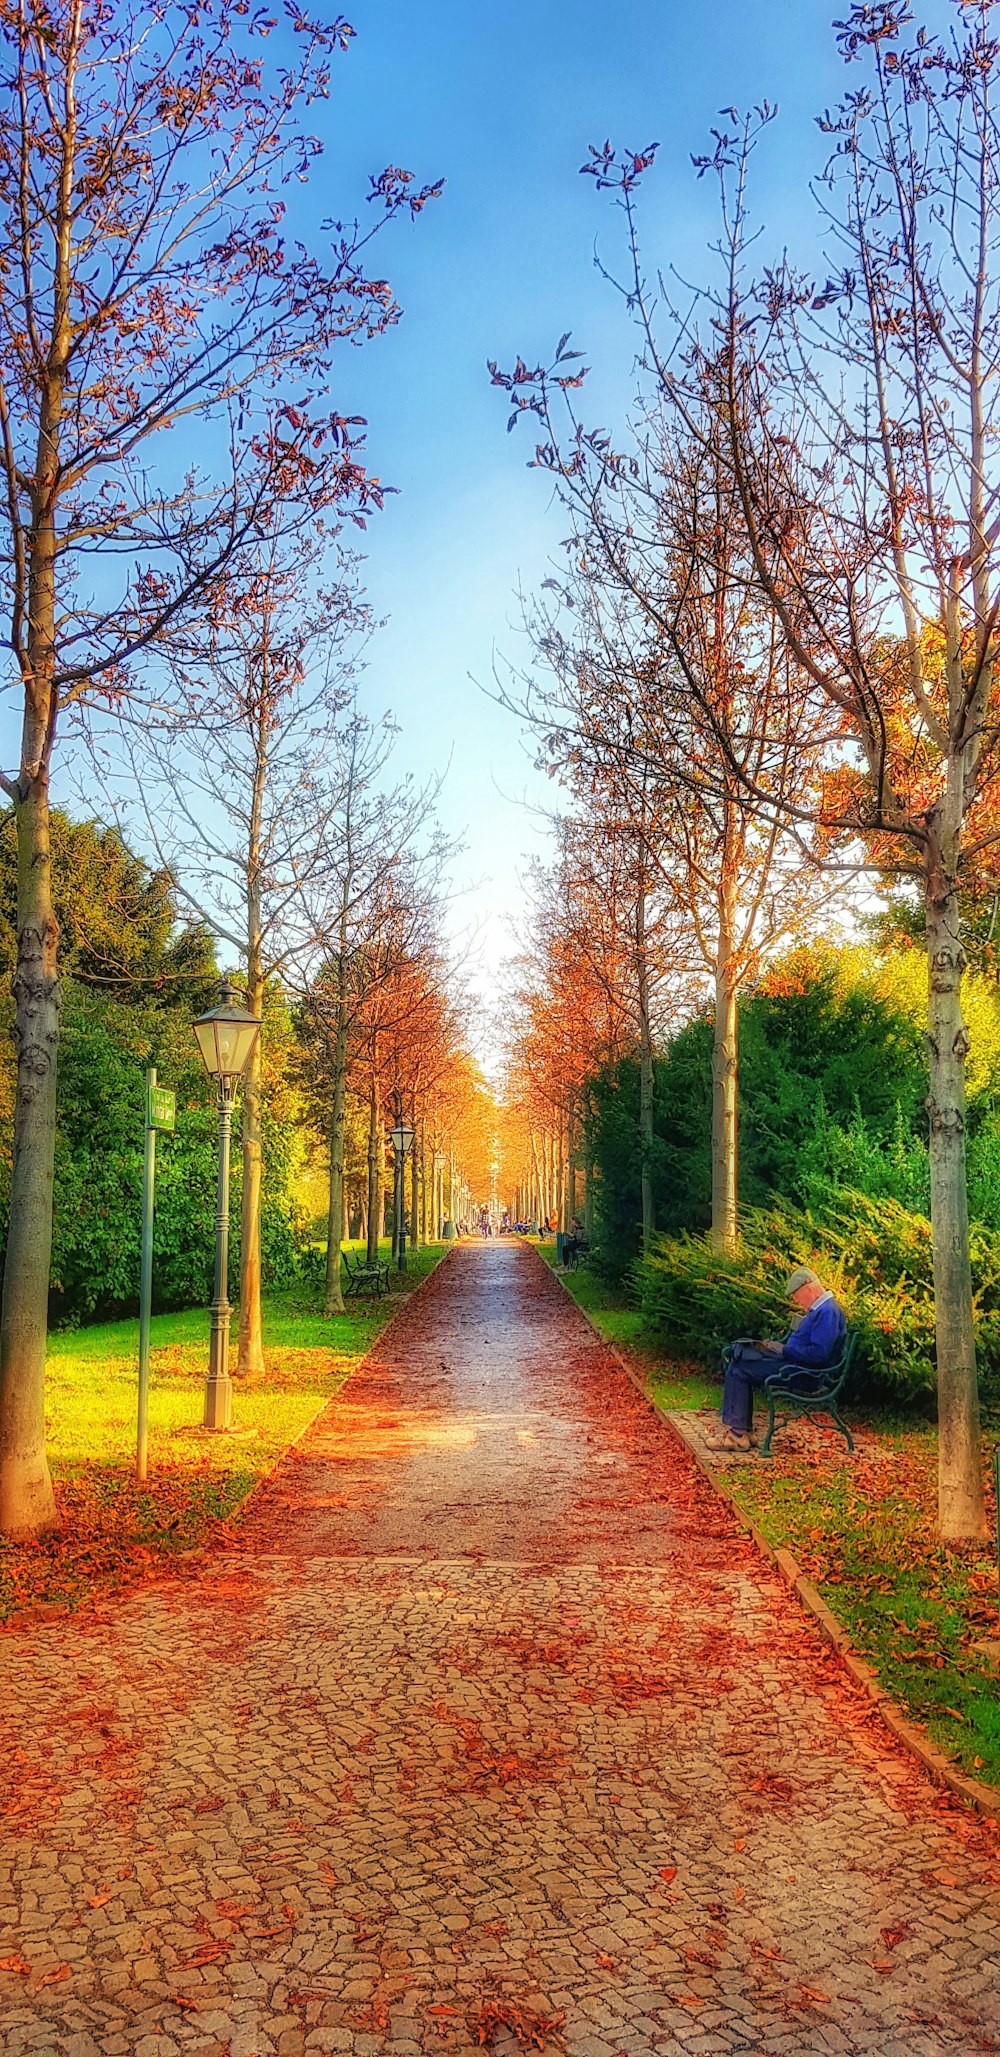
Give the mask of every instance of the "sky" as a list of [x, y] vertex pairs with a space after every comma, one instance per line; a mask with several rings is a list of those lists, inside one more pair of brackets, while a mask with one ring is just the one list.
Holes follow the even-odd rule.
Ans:
[[422, 181], [444, 177], [445, 193], [411, 227], [396, 223], [379, 254], [405, 312], [398, 328], [341, 366], [349, 408], [367, 416], [369, 466], [398, 491], [368, 530], [366, 584], [383, 627], [369, 650], [363, 696], [372, 710], [391, 706], [402, 727], [398, 755], [422, 777], [449, 766], [442, 801], [443, 818], [465, 845], [451, 918], [456, 931], [476, 930], [481, 985], [491, 995], [496, 969], [524, 932], [526, 862], [547, 847], [544, 815], [557, 793], [536, 771], [519, 723], [487, 698], [495, 667], [525, 657], [517, 590], [532, 591], [546, 574], [565, 528], [543, 475], [528, 468], [532, 439], [523, 427], [507, 436], [505, 397], [490, 385], [485, 361], [547, 358], [565, 329], [590, 365], [589, 417], [619, 422], [629, 402], [633, 344], [622, 309], [594, 266], [595, 249], [612, 262], [619, 244], [615, 211], [579, 171], [590, 143], [661, 144], [643, 204], [648, 255], [690, 277], [704, 277], [714, 225], [712, 181], [698, 181], [691, 164], [723, 107], [769, 99], [781, 110], [758, 159], [755, 203], [772, 239], [813, 247], [813, 209], [806, 182], [824, 156], [815, 117], [846, 84], [826, 0], [616, 0], [539, 0], [528, 10], [457, 0], [421, 7], [395, 0], [363, 0], [350, 16], [358, 34], [336, 75], [325, 175], [341, 209], [387, 161], [405, 165]]
[[[486, 998], [480, 1049], [495, 1054], [501, 1022], [496, 972], [525, 934], [527, 863], [547, 850], [546, 812], [559, 796], [533, 767], [529, 742], [516, 719], [489, 699], [495, 669], [527, 659], [517, 592], [532, 593], [549, 571], [565, 527], [544, 475], [529, 468], [533, 437], [525, 424], [508, 437], [506, 397], [490, 385], [486, 359], [546, 361], [567, 329], [589, 365], [587, 419], [613, 427], [624, 420], [632, 390], [633, 336], [620, 301], [595, 269], [595, 250], [612, 267], [620, 248], [620, 218], [581, 170], [589, 144], [661, 145], [643, 194], [644, 247], [650, 264], [703, 280], [716, 227], [714, 182], [697, 179], [691, 163], [725, 108], [769, 100], [780, 108], [755, 162], [754, 207], [766, 230], [761, 252], [783, 246], [820, 263], [808, 181], [824, 161], [816, 115], [858, 81], [838, 55], [828, 0], [546, 0], [518, 10], [477, 0], [359, 0], [349, 15], [357, 35], [334, 65], [331, 99], [313, 114], [325, 152], [296, 202], [297, 224], [322, 248], [321, 221], [363, 213], [369, 177], [393, 162], [446, 187], [415, 223], [395, 221], [374, 248], [404, 311], [396, 329], [341, 356], [333, 396], [344, 413], [368, 419], [367, 464], [394, 491], [364, 537], [366, 587], [375, 615], [385, 622], [368, 647], [361, 699], [374, 715], [390, 709], [401, 727], [395, 766], [423, 781], [447, 769], [439, 812], [464, 851], [455, 867], [449, 922], [460, 945], [474, 935], [478, 983]], [[72, 804], [69, 752], [54, 793]]]

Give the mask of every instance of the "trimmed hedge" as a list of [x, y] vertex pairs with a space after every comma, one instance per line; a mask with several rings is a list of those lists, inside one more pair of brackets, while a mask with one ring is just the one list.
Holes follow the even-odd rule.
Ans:
[[[857, 1191], [845, 1190], [819, 1215], [783, 1206], [745, 1211], [738, 1251], [733, 1257], [714, 1249], [708, 1234], [660, 1238], [649, 1255], [637, 1262], [633, 1275], [646, 1331], [677, 1354], [717, 1367], [722, 1346], [737, 1336], [782, 1334], [789, 1326], [789, 1311], [782, 1287], [790, 1269], [811, 1263], [836, 1293], [861, 1342], [858, 1380], [869, 1392], [906, 1403], [930, 1399], [935, 1385], [934, 1309], [930, 1223], [891, 1200], [873, 1200]], [[990, 1397], [1000, 1396], [1000, 1234], [975, 1223], [971, 1231], [980, 1378]]]

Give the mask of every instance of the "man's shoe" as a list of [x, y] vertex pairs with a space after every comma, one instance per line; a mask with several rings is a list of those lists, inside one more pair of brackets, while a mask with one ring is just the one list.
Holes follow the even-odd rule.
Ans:
[[705, 1439], [707, 1447], [716, 1452], [749, 1454], [753, 1448], [749, 1434], [739, 1434], [724, 1427], [714, 1434], [707, 1435]]

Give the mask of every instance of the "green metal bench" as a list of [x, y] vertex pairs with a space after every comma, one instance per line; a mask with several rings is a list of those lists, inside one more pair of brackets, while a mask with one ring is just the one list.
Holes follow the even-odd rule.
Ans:
[[788, 1411], [788, 1419], [826, 1412], [831, 1422], [844, 1437], [849, 1451], [855, 1448], [852, 1435], [839, 1410], [839, 1399], [845, 1385], [857, 1347], [858, 1337], [854, 1332], [846, 1332], [840, 1356], [829, 1365], [815, 1371], [790, 1367], [782, 1373], [764, 1380], [763, 1392], [768, 1406], [768, 1427], [759, 1449], [760, 1457], [769, 1457], [775, 1426], [775, 1407], [780, 1402]]
[[358, 1294], [366, 1288], [373, 1289], [377, 1297], [389, 1288], [390, 1267], [388, 1263], [377, 1261], [371, 1265], [359, 1254], [352, 1263], [349, 1252], [344, 1248], [341, 1252], [346, 1272], [345, 1298]]

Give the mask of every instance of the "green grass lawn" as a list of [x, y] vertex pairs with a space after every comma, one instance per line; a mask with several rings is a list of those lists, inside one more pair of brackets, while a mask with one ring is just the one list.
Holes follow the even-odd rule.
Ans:
[[[772, 1546], [789, 1549], [893, 1697], [965, 1771], [1000, 1788], [1000, 1615], [997, 1567], [992, 1547], [956, 1555], [944, 1549], [936, 1537], [936, 1434], [932, 1426], [910, 1415], [851, 1412], [860, 1448], [849, 1456], [839, 1438], [811, 1434], [783, 1452], [780, 1433], [770, 1462], [754, 1460], [727, 1468], [726, 1485]], [[670, 1363], [643, 1337], [640, 1313], [585, 1267], [560, 1276], [601, 1335], [626, 1350], [658, 1404], [670, 1409], [718, 1405], [721, 1388], [696, 1367]], [[540, 1244], [542, 1258], [555, 1268], [555, 1242]], [[996, 1435], [984, 1436], [984, 1462], [991, 1464]]]
[[126, 1320], [55, 1334], [50, 1338], [47, 1383], [47, 1443], [61, 1517], [60, 1530], [28, 1546], [0, 1542], [0, 1622], [24, 1605], [82, 1603], [96, 1590], [140, 1576], [155, 1563], [198, 1547], [215, 1537], [255, 1483], [268, 1472], [349, 1375], [401, 1302], [401, 1292], [412, 1291], [443, 1256], [445, 1245], [409, 1251], [406, 1275], [393, 1274], [389, 1296], [352, 1298], [345, 1315], [326, 1319], [315, 1309], [315, 1295], [302, 1288], [266, 1295], [264, 1312], [265, 1378], [235, 1384], [234, 1424], [254, 1432], [248, 1439], [204, 1439], [190, 1433], [201, 1421], [209, 1335], [209, 1315], [203, 1310], [154, 1316], [151, 1326], [148, 1479], [143, 1485], [134, 1478], [137, 1394], [138, 1321]]
[[[1000, 1617], [995, 1559], [991, 1548], [958, 1554], [944, 1549], [936, 1535], [936, 1433], [926, 1425], [883, 1421], [862, 1425], [854, 1458], [835, 1446], [782, 1456], [777, 1438], [772, 1462], [731, 1466], [726, 1476], [738, 1502], [772, 1544], [789, 1548], [890, 1693], [966, 1771], [1000, 1787]], [[995, 1438], [984, 1439], [990, 1455]]]

